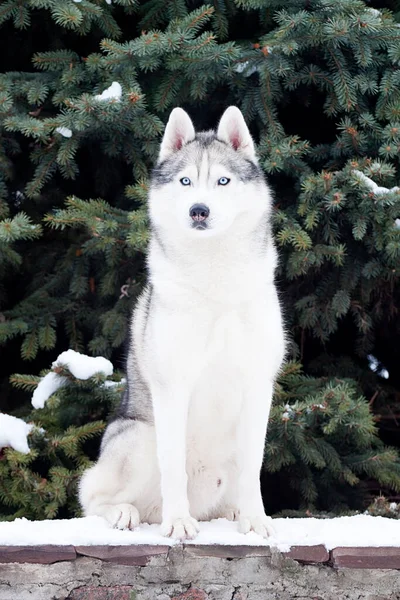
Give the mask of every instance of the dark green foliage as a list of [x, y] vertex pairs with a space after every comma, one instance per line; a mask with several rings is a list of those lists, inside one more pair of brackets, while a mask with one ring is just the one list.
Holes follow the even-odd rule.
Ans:
[[[385, 447], [378, 437], [373, 418], [368, 405], [355, 386], [354, 381], [343, 379], [312, 378], [302, 374], [300, 364], [287, 363], [276, 387], [275, 403], [271, 413], [265, 456], [265, 469], [271, 473], [281, 472], [300, 501], [300, 508], [311, 510], [320, 509], [342, 511], [348, 508], [349, 499], [353, 495], [351, 489], [368, 479], [377, 481], [384, 489], [400, 490], [400, 464], [397, 459], [397, 453], [393, 448]], [[358, 509], [363, 505], [355, 502]]]
[[[229, 103], [241, 107], [257, 143], [261, 163], [275, 194], [275, 231], [281, 255], [278, 277], [290, 339], [289, 358], [302, 364], [304, 375], [298, 370], [283, 374], [271, 423], [266, 465], [285, 490], [272, 509], [340, 509], [365, 506], [381, 491], [390, 496], [399, 487], [397, 454], [386, 445], [400, 445], [397, 417], [400, 411], [399, 278], [400, 250], [400, 151], [400, 7], [397, 0], [219, 0], [209, 5], [201, 1], [128, 0], [67, 2], [60, 0], [8, 0], [0, 6], [0, 51], [8, 68], [0, 77], [0, 344], [12, 364], [1, 372], [2, 409], [26, 414], [24, 396], [10, 389], [7, 376], [16, 371], [37, 373], [67, 347], [112, 358], [117, 367], [122, 366], [128, 315], [145, 279], [144, 255], [148, 238], [146, 206], [148, 180], [169, 111], [178, 104], [189, 111], [198, 129], [213, 127]], [[70, 404], [71, 415], [54, 424], [54, 434], [63, 435], [63, 429], [99, 419], [95, 402]], [[95, 97], [117, 81], [122, 87], [121, 100], [102, 101]], [[74, 474], [88, 455], [84, 452], [67, 467]], [[7, 462], [36, 460], [7, 451]], [[369, 370], [369, 354], [376, 356], [377, 372]], [[60, 505], [73, 514], [73, 504]]]
[[[90, 459], [97, 455], [99, 438], [105, 426], [104, 420], [118, 400], [124, 385], [115, 380], [115, 385], [104, 387], [105, 378], [102, 374], [98, 374], [85, 381], [75, 379], [66, 368], [58, 367], [52, 369], [66, 379], [67, 383], [52, 396], [43, 409], [32, 410], [26, 420], [36, 425], [28, 439], [30, 453], [25, 455], [10, 449], [5, 449], [0, 464], [0, 516], [6, 520], [23, 516], [33, 519], [53, 518], [78, 515], [77, 484], [80, 474], [90, 463]], [[35, 388], [40, 378], [26, 375], [13, 375], [12, 380], [13, 386], [32, 392]]]

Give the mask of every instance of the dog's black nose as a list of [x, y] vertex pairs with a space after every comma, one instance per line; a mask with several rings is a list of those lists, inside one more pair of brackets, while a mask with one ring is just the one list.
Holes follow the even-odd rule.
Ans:
[[190, 208], [189, 213], [193, 221], [202, 222], [200, 221], [205, 221], [208, 217], [210, 213], [210, 211], [208, 207], [204, 204], [195, 204]]

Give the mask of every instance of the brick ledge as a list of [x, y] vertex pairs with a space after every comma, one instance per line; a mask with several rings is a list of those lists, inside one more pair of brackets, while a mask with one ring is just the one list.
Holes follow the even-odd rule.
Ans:
[[[167, 558], [171, 552], [181, 552], [190, 557], [216, 557], [230, 560], [235, 559], [257, 557], [265, 557], [269, 562], [272, 554], [278, 552], [266, 546], [191, 545], [193, 544], [172, 546], [152, 545], [87, 546], [57, 545], [27, 546], [0, 546], [0, 563], [21, 563], [50, 564], [62, 561], [73, 561], [80, 557], [87, 557], [99, 559], [105, 562], [123, 565], [140, 566], [146, 566], [153, 557], [160, 556]], [[293, 546], [290, 551], [282, 554], [283, 558], [288, 558], [303, 564], [328, 564], [334, 568], [379, 569], [390, 569], [400, 570], [400, 547], [339, 547], [328, 552], [322, 544], [316, 546]]]

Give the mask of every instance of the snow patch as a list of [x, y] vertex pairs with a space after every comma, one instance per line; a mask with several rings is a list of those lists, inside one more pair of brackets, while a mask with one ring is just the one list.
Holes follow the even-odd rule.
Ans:
[[357, 176], [359, 180], [363, 181], [367, 186], [375, 195], [379, 195], [391, 193], [400, 191], [400, 187], [396, 186], [392, 188], [388, 188], [379, 186], [371, 179], [365, 175], [365, 174], [358, 170], [353, 170], [353, 173]]
[[60, 365], [66, 366], [74, 377], [81, 380], [86, 380], [98, 373], [102, 373], [106, 376], [111, 376], [113, 373], [113, 365], [109, 360], [103, 357], [91, 357], [80, 353], [70, 349], [61, 353], [52, 366], [53, 368]]
[[[59, 356], [52, 364], [53, 369], [59, 366], [65, 366], [76, 379], [86, 380], [98, 373], [102, 373], [106, 376], [111, 376], [113, 372], [113, 366], [111, 362], [103, 357], [91, 357], [72, 350], [67, 350], [60, 354]], [[34, 408], [43, 408], [49, 397], [62, 386], [68, 384], [68, 379], [53, 372], [51, 372], [42, 378], [33, 394], [31, 402]]]
[[282, 419], [284, 420], [288, 420], [295, 412], [293, 408], [288, 403], [284, 406], [285, 410], [282, 415]]
[[380, 368], [379, 367], [379, 362], [377, 358], [371, 354], [370, 353], [367, 357], [367, 358], [369, 362], [369, 368], [380, 376], [386, 379], [390, 378], [389, 377], [389, 372], [384, 367]]
[[254, 65], [249, 68], [247, 68], [249, 64], [249, 61], [245, 61], [236, 65], [235, 70], [237, 73], [241, 73], [245, 71], [244, 76], [247, 77], [258, 71], [258, 67]]
[[58, 127], [54, 130], [58, 133], [64, 137], [68, 138], [72, 137], [73, 133], [72, 130], [66, 127]]
[[126, 384], [126, 379], [124, 378], [120, 378], [122, 379], [118, 382], [119, 381], [105, 381], [103, 385], [103, 387], [110, 388], [118, 386], [121, 386]]
[[17, 189], [14, 193], [14, 205], [17, 207], [19, 207], [26, 197], [24, 193], [18, 190]]
[[367, 8], [366, 10], [375, 16], [375, 17], [380, 18], [382, 13], [378, 9], [372, 8]]
[[397, 229], [400, 229], [400, 218], [396, 218], [394, 224], [395, 224], [395, 228]]
[[115, 100], [120, 100], [122, 93], [122, 88], [119, 82], [113, 82], [110, 87], [105, 90], [100, 94], [99, 95], [95, 95], [95, 99], [100, 101]]
[[[238, 532], [238, 524], [224, 519], [217, 519], [210, 522], [201, 522], [199, 535], [189, 543], [207, 545], [213, 544], [230, 545], [273, 546], [286, 553], [292, 546], [310, 546], [322, 544], [329, 550], [339, 546], [346, 547], [400, 547], [400, 520], [368, 515], [357, 515], [350, 517], [341, 517], [330, 519], [302, 518], [284, 518], [272, 519], [275, 530], [274, 536], [266, 540], [255, 533], [242, 534]], [[48, 544], [65, 545], [128, 545], [132, 544], [173, 545], [178, 542], [162, 536], [159, 525], [142, 524], [134, 531], [120, 531], [111, 528], [103, 518], [93, 516], [68, 520], [30, 521], [24, 518], [13, 521], [0, 523], [0, 545], [20, 546], [31, 546]]]
[[35, 425], [29, 424], [19, 418], [6, 414], [0, 413], [0, 449], [6, 447], [10, 447], [17, 451], [26, 454], [30, 451], [27, 440], [27, 437]]
[[50, 372], [43, 377], [34, 391], [32, 397], [31, 402], [32, 406], [36, 409], [44, 408], [46, 402], [50, 396], [66, 383], [66, 379], [54, 372]]

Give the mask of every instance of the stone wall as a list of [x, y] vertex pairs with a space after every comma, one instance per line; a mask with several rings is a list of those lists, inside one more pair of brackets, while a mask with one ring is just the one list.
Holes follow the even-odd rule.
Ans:
[[294, 547], [287, 555], [266, 547], [242, 546], [137, 546], [84, 546], [0, 547], [0, 600], [217, 600], [400, 600], [400, 548], [338, 548], [328, 553], [323, 546], [307, 547]]

